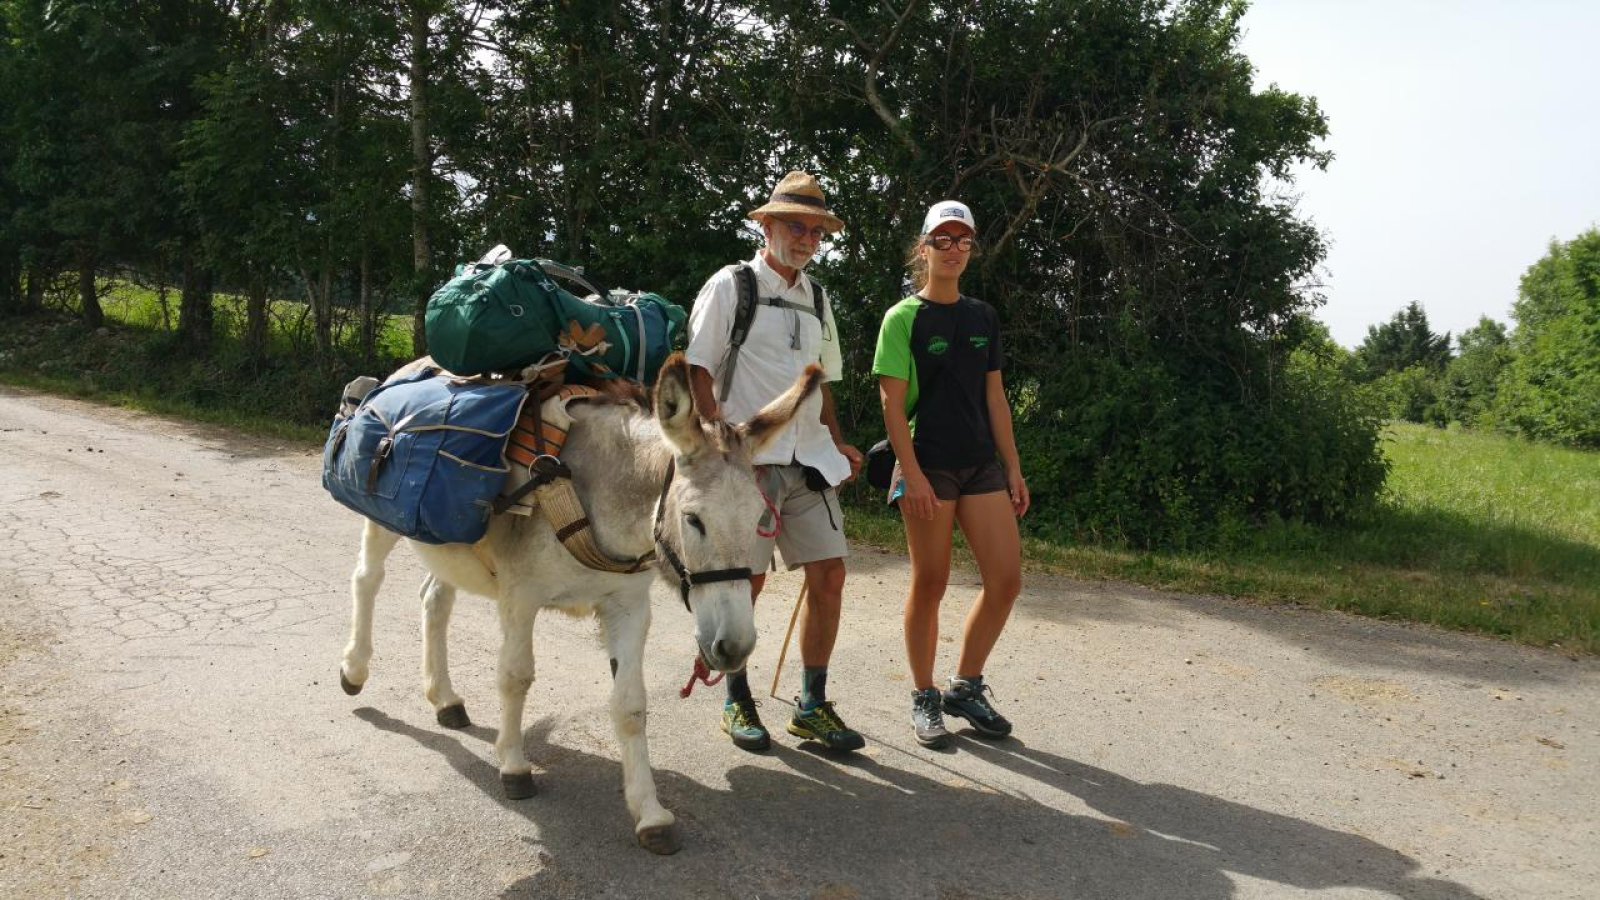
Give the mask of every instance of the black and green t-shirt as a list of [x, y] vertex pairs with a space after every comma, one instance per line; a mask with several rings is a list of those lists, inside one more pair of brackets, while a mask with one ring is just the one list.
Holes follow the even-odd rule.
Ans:
[[906, 410], [911, 422], [917, 461], [923, 468], [954, 469], [981, 465], [996, 458], [986, 400], [987, 373], [1004, 367], [997, 313], [987, 304], [963, 295], [953, 304], [934, 303], [914, 295], [903, 299], [886, 313], [879, 333], [873, 367], [874, 374], [907, 380]]

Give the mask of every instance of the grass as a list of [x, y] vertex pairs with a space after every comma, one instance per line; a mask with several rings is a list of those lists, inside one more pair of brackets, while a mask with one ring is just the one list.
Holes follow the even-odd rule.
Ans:
[[177, 318], [175, 291], [164, 300], [155, 289], [111, 281], [100, 287], [107, 327], [90, 331], [73, 315], [49, 313], [0, 328], [0, 382], [94, 400], [132, 409], [214, 423], [273, 438], [321, 441], [342, 385], [357, 374], [387, 373], [410, 357], [410, 317], [393, 315], [381, 319], [374, 359], [363, 363], [354, 348], [354, 324], [347, 311], [335, 321], [335, 356], [326, 370], [314, 364], [305, 304], [281, 300], [270, 303], [268, 360], [260, 365], [246, 359], [243, 348], [244, 298], [218, 293], [214, 303], [216, 345], [211, 356], [197, 360], [186, 353], [171, 329]]
[[[1223, 594], [1264, 602], [1293, 603], [1501, 636], [1520, 642], [1592, 654], [1600, 651], [1600, 502], [1600, 454], [1542, 445], [1494, 434], [1393, 423], [1384, 446], [1393, 468], [1380, 507], [1364, 520], [1333, 528], [1281, 522], [1261, 527], [1246, 547], [1177, 553], [1080, 544], [1024, 527], [1024, 556], [1029, 569], [1087, 579], [1115, 579], [1175, 591]], [[893, 549], [904, 548], [899, 518], [861, 496], [847, 521], [852, 540]]]
[[[1600, 473], [1600, 455], [1521, 441], [1493, 434], [1394, 424], [1384, 445], [1393, 466], [1385, 495], [1376, 512], [1339, 528], [1275, 522], [1259, 527], [1244, 545], [1198, 552], [1162, 552], [1083, 543], [1024, 522], [1025, 558], [1029, 569], [1088, 579], [1114, 579], [1175, 591], [1223, 594], [1269, 603], [1291, 603], [1420, 622], [1591, 654], [1600, 652]], [[308, 347], [287, 337], [303, 319], [303, 305], [281, 301], [273, 304], [273, 362], [264, 368], [246, 365], [237, 346], [243, 325], [242, 301], [222, 295], [217, 302], [218, 347], [209, 360], [185, 359], [167, 329], [156, 292], [124, 285], [110, 291], [104, 302], [110, 327], [92, 333], [67, 316], [41, 317], [0, 327], [0, 381], [230, 427], [277, 438], [320, 442], [339, 389], [354, 373], [388, 371], [408, 356], [410, 318], [396, 315], [386, 320], [378, 359], [363, 366], [346, 347], [331, 371], [317, 372]], [[900, 551], [904, 545], [900, 521], [863, 486], [846, 489], [847, 533], [858, 543]]]

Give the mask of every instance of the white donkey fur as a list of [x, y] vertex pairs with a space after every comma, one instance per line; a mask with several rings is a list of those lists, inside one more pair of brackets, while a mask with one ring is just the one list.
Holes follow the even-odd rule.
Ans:
[[[502, 712], [495, 746], [507, 795], [518, 798], [532, 795], [531, 767], [524, 755], [522, 721], [526, 694], [534, 677], [532, 631], [536, 615], [546, 607], [598, 617], [614, 668], [610, 710], [620, 747], [625, 798], [640, 843], [655, 852], [674, 852], [678, 847], [673, 815], [659, 804], [648, 755], [643, 653], [650, 621], [649, 570], [628, 576], [583, 568], [559, 542], [542, 516], [496, 515], [479, 545], [411, 543], [429, 572], [422, 586], [424, 692], [443, 725], [468, 725], [462, 700], [453, 689], [447, 666], [446, 629], [458, 588], [497, 602], [502, 638], [497, 677]], [[656, 387], [653, 414], [638, 403], [612, 400], [569, 403], [565, 410], [573, 421], [563, 454], [601, 550], [615, 559], [632, 559], [652, 550], [655, 505], [672, 459], [676, 466], [664, 509], [662, 536], [692, 572], [745, 567], [762, 506], [750, 462], [751, 454], [777, 435], [815, 390], [821, 375], [814, 369], [749, 422], [737, 426], [703, 420], [693, 404], [686, 361], [676, 354], [663, 368]], [[699, 653], [716, 670], [737, 671], [753, 650], [756, 637], [748, 581], [736, 580], [694, 586], [689, 593]], [[357, 693], [368, 677], [374, 600], [384, 577], [384, 562], [400, 537], [370, 521], [365, 524], [360, 558], [352, 577], [352, 623], [340, 673], [347, 692]], [[656, 567], [678, 598], [678, 579], [659, 558]], [[548, 406], [553, 416], [563, 415], [560, 406]]]

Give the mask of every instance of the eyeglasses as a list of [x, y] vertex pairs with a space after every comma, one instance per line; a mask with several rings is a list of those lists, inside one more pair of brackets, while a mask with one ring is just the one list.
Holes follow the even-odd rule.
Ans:
[[929, 237], [924, 241], [925, 245], [933, 247], [940, 251], [948, 251], [953, 245], [962, 251], [970, 251], [976, 247], [977, 243], [972, 236], [966, 235], [955, 237], [949, 235], [941, 234]]
[[816, 241], [821, 242], [827, 238], [828, 232], [820, 225], [807, 227], [804, 223], [773, 216], [769, 216], [772, 220], [784, 225], [792, 238], [799, 239], [804, 237], [808, 234]]

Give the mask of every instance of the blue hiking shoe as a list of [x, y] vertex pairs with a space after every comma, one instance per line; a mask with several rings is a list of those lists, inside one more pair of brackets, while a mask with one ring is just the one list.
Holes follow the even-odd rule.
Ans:
[[1012, 724], [993, 707], [985, 693], [992, 697], [992, 689], [979, 678], [972, 681], [952, 676], [949, 688], [943, 692], [943, 710], [946, 714], [964, 719], [983, 737], [1001, 738], [1011, 735]]
[[787, 726], [787, 731], [791, 734], [807, 740], [815, 740], [830, 750], [844, 752], [859, 750], [865, 746], [865, 740], [859, 733], [845, 725], [834, 710], [832, 701], [825, 701], [808, 710], [802, 708], [798, 696], [795, 700], [796, 710]]
[[725, 703], [721, 724], [722, 730], [729, 735], [735, 746], [750, 752], [759, 752], [767, 750], [770, 745], [770, 737], [758, 714], [756, 701], [752, 699], [744, 700], [729, 700]]

